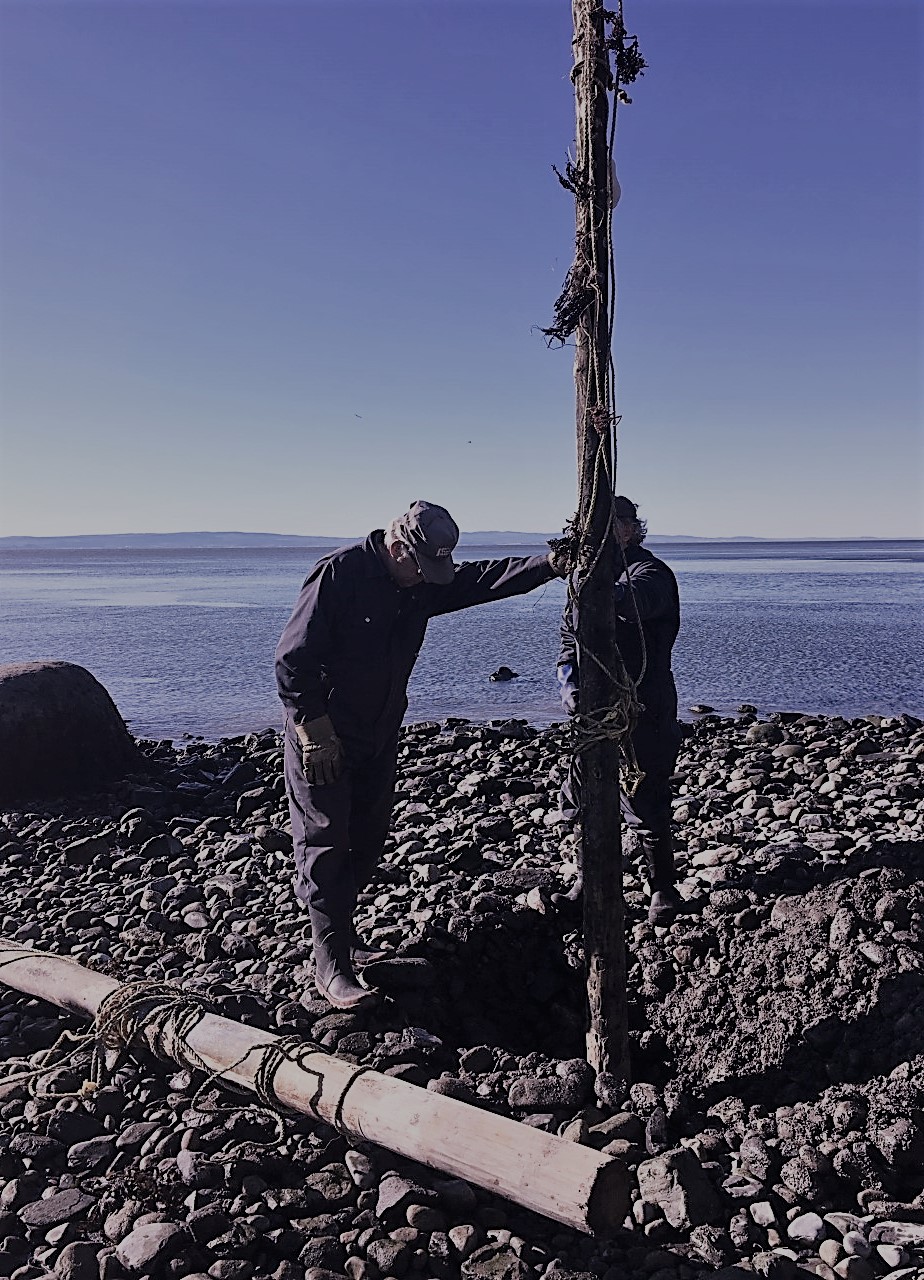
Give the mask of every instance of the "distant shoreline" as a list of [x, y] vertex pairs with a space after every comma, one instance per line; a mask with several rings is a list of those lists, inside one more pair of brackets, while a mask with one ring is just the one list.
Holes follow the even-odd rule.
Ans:
[[[358, 541], [362, 535], [340, 537], [238, 532], [187, 532], [160, 534], [113, 534], [42, 536], [0, 536], [0, 550], [185, 550], [306, 549], [327, 550]], [[743, 535], [732, 537], [708, 537], [689, 535], [650, 534], [646, 540], [651, 545], [684, 544], [734, 545], [741, 544], [869, 543], [895, 543], [924, 544], [924, 538], [848, 537], [766, 538]], [[460, 550], [480, 546], [540, 546], [559, 534], [552, 533], [488, 530], [461, 533]]]

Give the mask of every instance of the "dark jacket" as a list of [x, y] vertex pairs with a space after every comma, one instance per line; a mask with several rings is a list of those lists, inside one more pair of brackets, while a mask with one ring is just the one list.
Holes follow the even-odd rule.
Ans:
[[[642, 546], [631, 546], [625, 552], [627, 567], [618, 578], [614, 588], [617, 608], [616, 641], [629, 675], [636, 681], [642, 671], [644, 654], [644, 673], [638, 688], [639, 699], [645, 707], [642, 718], [675, 721], [677, 711], [676, 691], [671, 670], [671, 651], [679, 629], [680, 618], [678, 589], [674, 574], [667, 565]], [[578, 605], [569, 603], [564, 611], [557, 671], [563, 705], [570, 714], [577, 710], [580, 658], [577, 641]], [[639, 621], [644, 642], [639, 634]]]
[[370, 756], [379, 751], [396, 735], [407, 707], [407, 685], [431, 617], [530, 591], [554, 577], [546, 556], [460, 563], [451, 584], [398, 588], [379, 556], [384, 532], [377, 530], [363, 542], [334, 551], [320, 559], [306, 580], [277, 647], [275, 665], [278, 693], [290, 718], [311, 720], [328, 713], [350, 756]]

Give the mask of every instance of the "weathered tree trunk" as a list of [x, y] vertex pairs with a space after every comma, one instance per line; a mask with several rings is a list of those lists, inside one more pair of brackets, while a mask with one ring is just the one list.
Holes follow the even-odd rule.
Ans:
[[[614, 457], [614, 411], [609, 386], [610, 350], [609, 226], [612, 213], [608, 136], [610, 68], [605, 39], [604, 9], [599, 0], [573, 0], [576, 119], [576, 266], [582, 265], [595, 300], [585, 309], [576, 331], [575, 382], [579, 493], [579, 528], [583, 536], [578, 582], [579, 598], [580, 714], [593, 718], [616, 700], [617, 692], [610, 674], [616, 662], [615, 549], [610, 530]], [[584, 908], [584, 937], [590, 1022], [587, 1043], [588, 1061], [596, 1070], [628, 1081], [630, 1076], [627, 1017], [618, 758], [617, 742], [611, 736], [586, 745], [581, 753]]]
[[[338, 1125], [392, 1151], [467, 1180], [577, 1230], [606, 1235], [622, 1224], [629, 1205], [628, 1175], [621, 1162], [592, 1149], [317, 1051], [297, 1061], [282, 1059], [271, 1084], [281, 1105]], [[0, 937], [0, 982], [69, 1010], [95, 1017], [102, 1001], [120, 989], [120, 983], [63, 958], [30, 950]], [[238, 1086], [255, 1089], [255, 1080], [280, 1039], [270, 1032], [246, 1027], [216, 1015], [206, 1013], [169, 1047], [172, 1058], [184, 1066], [205, 1067]], [[154, 1038], [150, 1046], [166, 1054], [166, 1047]]]

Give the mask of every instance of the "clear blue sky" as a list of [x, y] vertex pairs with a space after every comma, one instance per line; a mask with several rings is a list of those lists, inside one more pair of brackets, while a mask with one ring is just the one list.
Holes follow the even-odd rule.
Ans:
[[[569, 0], [273, 0], [175, 3], [171, 0], [1, 0], [0, 535], [231, 529], [358, 535], [421, 496], [448, 505], [464, 528], [557, 529], [576, 506], [571, 350], [548, 351], [536, 327], [547, 323], [573, 248], [573, 205], [552, 174], [573, 139]], [[637, 498], [654, 532], [725, 536], [922, 536], [922, 6], [914, 0], [626, 0], [627, 19], [651, 67], [620, 116], [616, 159], [624, 196], [617, 212], [620, 489]]]

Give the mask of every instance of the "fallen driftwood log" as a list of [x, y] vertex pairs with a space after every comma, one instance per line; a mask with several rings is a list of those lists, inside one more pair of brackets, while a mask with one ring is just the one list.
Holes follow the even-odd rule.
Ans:
[[132, 1018], [122, 1020], [124, 1043], [143, 1038], [155, 1052], [271, 1098], [280, 1105], [331, 1123], [352, 1135], [468, 1181], [572, 1228], [604, 1236], [623, 1223], [629, 1205], [627, 1172], [621, 1162], [600, 1152], [312, 1049], [199, 1009], [184, 992], [157, 984], [123, 984], [63, 958], [25, 948], [0, 937], [0, 979], [7, 986], [95, 1019], [104, 1044], [111, 1045], [120, 1007], [132, 1009]]

